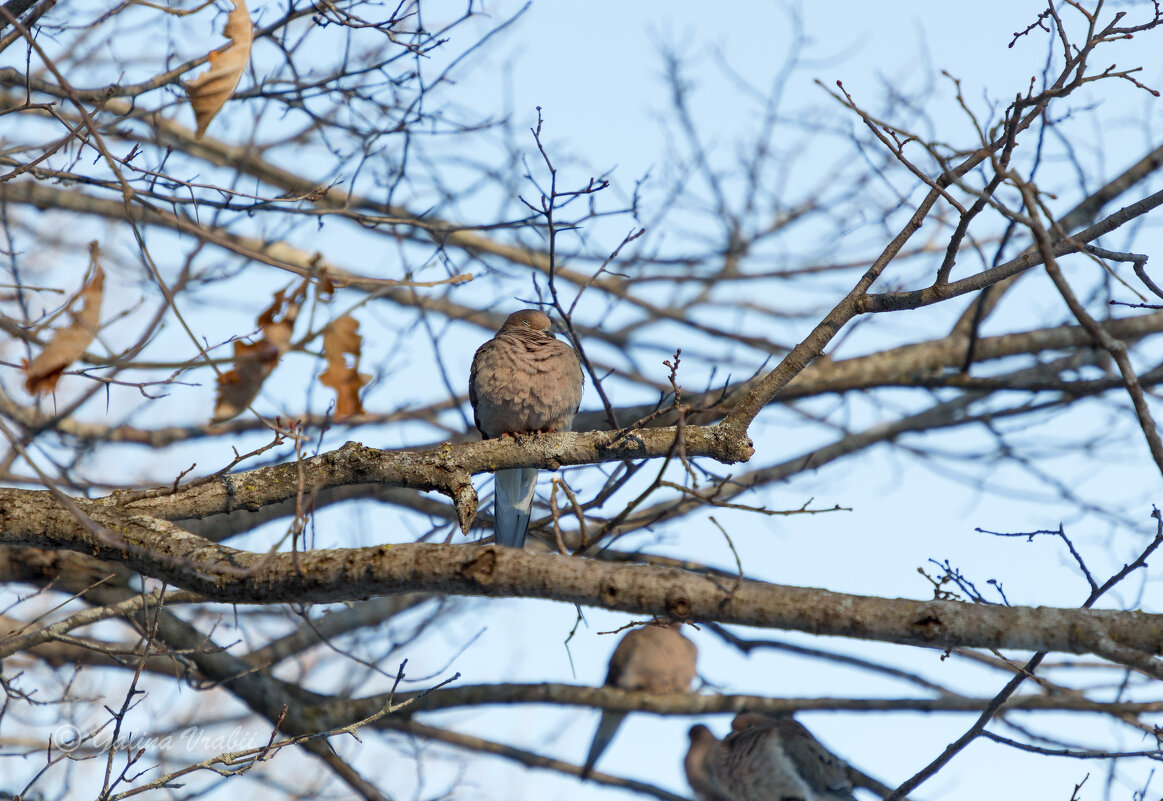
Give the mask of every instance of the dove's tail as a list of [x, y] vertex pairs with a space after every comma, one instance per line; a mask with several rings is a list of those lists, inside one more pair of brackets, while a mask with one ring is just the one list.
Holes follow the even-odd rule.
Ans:
[[496, 544], [520, 549], [524, 544], [530, 518], [538, 469], [534, 468], [519, 468], [495, 471], [494, 531]]
[[598, 760], [614, 736], [618, 728], [628, 713], [624, 711], [603, 710], [600, 721], [584, 766], [581, 773], [582, 780], [588, 778]]

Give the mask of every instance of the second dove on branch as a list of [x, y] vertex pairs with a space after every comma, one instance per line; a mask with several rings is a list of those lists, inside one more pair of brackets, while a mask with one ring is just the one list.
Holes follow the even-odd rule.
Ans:
[[689, 784], [700, 801], [855, 801], [847, 764], [829, 751], [804, 727], [789, 716], [774, 717], [745, 713], [736, 716], [732, 724], [732, 733], [720, 741], [703, 724], [690, 728], [690, 745], [684, 764]]
[[[525, 309], [509, 315], [495, 336], [476, 351], [472, 362], [469, 384], [469, 396], [477, 427], [485, 439], [525, 434], [569, 431], [581, 400], [585, 377], [576, 352], [552, 333], [550, 318], [539, 309]], [[518, 548], [523, 547], [530, 519], [538, 468], [528, 467], [495, 471], [494, 530], [496, 544]]]
[[[630, 691], [640, 691], [660, 693], [688, 691], [696, 673], [697, 648], [694, 643], [682, 635], [680, 622], [656, 620], [645, 626], [631, 630], [621, 639], [610, 660], [608, 673], [604, 685]], [[604, 710], [581, 775], [583, 779], [589, 776], [596, 762], [612, 739], [618, 727], [627, 715], [626, 711]]]

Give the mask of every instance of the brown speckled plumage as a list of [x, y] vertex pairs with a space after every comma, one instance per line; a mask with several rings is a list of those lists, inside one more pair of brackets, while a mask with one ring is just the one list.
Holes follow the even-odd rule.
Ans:
[[830, 752], [801, 725], [789, 716], [771, 717], [754, 714], [739, 714], [733, 721], [733, 731], [716, 746], [710, 766], [709, 785], [725, 801], [855, 801], [846, 764]]
[[[553, 336], [549, 317], [538, 309], [525, 309], [510, 315], [493, 338], [481, 346], [474, 355], [469, 379], [469, 395], [477, 427], [485, 438], [540, 432], [544, 433], [570, 430], [582, 396], [584, 377], [577, 354], [571, 346]], [[535, 468], [496, 471], [495, 532], [498, 544], [519, 547], [523, 545], [530, 515], [537, 472]]]

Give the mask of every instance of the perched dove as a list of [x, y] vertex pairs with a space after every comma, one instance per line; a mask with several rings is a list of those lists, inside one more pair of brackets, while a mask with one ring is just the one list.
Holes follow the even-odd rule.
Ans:
[[720, 741], [705, 725], [699, 724], [689, 730], [690, 745], [684, 761], [684, 768], [688, 782], [698, 801], [732, 801], [718, 788], [713, 772], [717, 751]]
[[[584, 378], [577, 354], [572, 347], [553, 336], [549, 317], [538, 309], [526, 309], [511, 314], [494, 337], [477, 350], [472, 363], [469, 385], [469, 398], [474, 410], [475, 422], [483, 437], [492, 438], [521, 434], [569, 431], [581, 400]], [[495, 471], [494, 531], [496, 544], [518, 548], [523, 547], [530, 518], [537, 472], [536, 467]]]
[[[631, 691], [662, 692], [687, 692], [696, 674], [697, 647], [681, 633], [681, 622], [660, 622], [656, 620], [648, 625], [629, 631], [618, 644], [610, 660], [605, 686]], [[628, 712], [604, 709], [581, 775], [586, 779]]]
[[[855, 801], [846, 763], [831, 753], [800, 724], [790, 717], [768, 717], [756, 714], [739, 714], [732, 723], [733, 732], [716, 747], [707, 786], [719, 796], [708, 796], [714, 801], [720, 798], [730, 801]], [[696, 746], [692, 735], [692, 749]]]

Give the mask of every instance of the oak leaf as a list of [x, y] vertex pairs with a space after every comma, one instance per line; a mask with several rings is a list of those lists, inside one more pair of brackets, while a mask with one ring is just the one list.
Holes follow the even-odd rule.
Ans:
[[99, 329], [100, 321], [100, 309], [103, 297], [104, 272], [97, 262], [99, 254], [97, 243], [90, 244], [92, 262], [94, 266], [93, 276], [72, 303], [80, 299], [83, 305], [79, 311], [70, 311], [71, 323], [56, 331], [49, 342], [31, 362], [25, 361], [24, 368], [26, 376], [25, 385], [28, 393], [39, 394], [53, 391], [64, 370], [83, 355]]
[[253, 36], [253, 27], [244, 0], [236, 0], [234, 8], [229, 15], [223, 33], [226, 38], [231, 40], [231, 44], [209, 52], [210, 69], [185, 83], [195, 115], [197, 125], [196, 138], [201, 138], [212, 120], [232, 94], [248, 64]]
[[[365, 413], [359, 397], [359, 390], [370, 380], [370, 376], [358, 373], [362, 339], [358, 332], [359, 323], [348, 314], [335, 320], [324, 334], [323, 349], [329, 367], [319, 377], [321, 383], [335, 390], [337, 394], [335, 419]], [[345, 357], [348, 353], [354, 357], [354, 365], [348, 366]]]
[[290, 345], [295, 320], [310, 283], [305, 279], [288, 297], [283, 289], [275, 293], [274, 301], [258, 318], [257, 322], [264, 335], [256, 344], [234, 341], [234, 369], [218, 377], [218, 394], [213, 421], [220, 422], [234, 417], [250, 405], [268, 377]]

